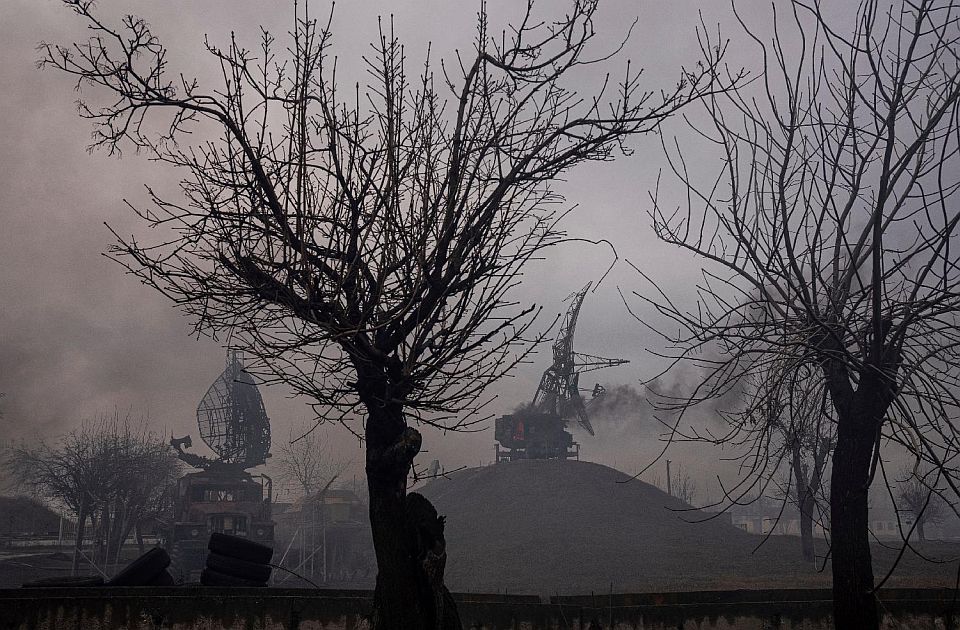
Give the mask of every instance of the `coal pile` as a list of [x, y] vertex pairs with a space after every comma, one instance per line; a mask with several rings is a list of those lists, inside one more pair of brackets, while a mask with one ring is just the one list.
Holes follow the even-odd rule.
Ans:
[[[798, 537], [772, 537], [757, 550], [762, 540], [718, 519], [696, 522], [706, 517], [648, 483], [628, 481], [629, 476], [603, 465], [570, 460], [526, 460], [464, 470], [431, 481], [420, 490], [447, 519], [447, 585], [454, 591], [526, 593], [543, 595], [629, 592], [778, 587], [829, 587], [829, 565], [823, 573], [801, 559]], [[910, 561], [904, 562], [904, 571], [938, 580], [952, 580], [940, 567], [916, 566]], [[826, 544], [820, 539], [818, 549], [826, 552]]]

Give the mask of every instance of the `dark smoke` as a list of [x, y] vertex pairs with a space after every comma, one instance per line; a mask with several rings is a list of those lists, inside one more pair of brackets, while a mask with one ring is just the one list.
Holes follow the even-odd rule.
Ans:
[[618, 437], [628, 433], [648, 435], [659, 433], [663, 426], [653, 418], [651, 406], [645, 395], [628, 383], [607, 389], [603, 394], [588, 402], [587, 407], [591, 422], [597, 432], [613, 437]]
[[690, 373], [676, 372], [639, 386], [627, 385], [609, 386], [603, 396], [588, 402], [587, 409], [596, 434], [590, 437], [572, 420], [569, 425], [581, 447], [581, 458], [605, 464], [631, 474], [642, 472], [641, 479], [655, 485], [666, 477], [665, 460], [672, 459], [674, 476], [679, 470], [690, 471], [690, 480], [698, 488], [698, 501], [707, 502], [719, 495], [716, 477], [729, 478], [735, 475], [735, 467], [721, 460], [721, 455], [703, 442], [688, 440], [690, 435], [720, 434], [724, 421], [720, 413], [733, 411], [741, 402], [741, 392], [734, 388], [718, 397], [692, 407], [680, 418], [678, 412], [656, 408], [666, 403], [679, 404], [692, 393], [696, 382]]

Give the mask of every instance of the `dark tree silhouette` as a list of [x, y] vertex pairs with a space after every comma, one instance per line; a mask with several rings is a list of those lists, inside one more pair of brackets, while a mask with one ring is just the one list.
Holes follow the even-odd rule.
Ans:
[[[814, 365], [793, 366], [787, 371], [770, 373], [765, 383], [757, 387], [767, 415], [765, 423], [758, 423], [761, 443], [767, 443], [764, 448], [782, 451], [769, 459], [776, 461], [782, 460], [789, 470], [789, 479], [783, 496], [794, 503], [798, 510], [801, 550], [804, 560], [811, 562], [815, 560], [813, 528], [823, 503], [824, 492], [823, 483], [835, 439], [835, 426], [832, 417], [828, 392]], [[745, 434], [751, 433], [747, 426], [740, 426], [737, 431]], [[770, 436], [762, 435], [767, 428], [774, 429]], [[758, 445], [755, 441], [749, 450], [755, 452]]]
[[16, 480], [40, 496], [66, 507], [76, 518], [77, 525], [74, 549], [73, 570], [77, 569], [89, 521], [94, 545], [92, 559], [106, 572], [111, 564], [117, 565], [123, 545], [135, 530], [141, 545], [140, 531], [144, 523], [161, 515], [170, 503], [181, 468], [175, 453], [164, 440], [128, 418], [116, 415], [89, 423], [59, 439], [54, 445], [43, 443], [34, 446], [22, 445], [12, 449], [7, 465]]
[[342, 475], [349, 462], [337, 460], [327, 447], [318, 429], [312, 426], [301, 426], [295, 431], [291, 431], [288, 443], [280, 445], [276, 463], [280, 480], [295, 485], [303, 497], [314, 494], [328, 486], [332, 480]]
[[936, 481], [936, 475], [919, 475], [915, 471], [908, 469], [901, 472], [896, 491], [898, 513], [905, 512], [909, 515], [912, 522], [912, 530], [916, 530], [918, 539], [922, 542], [926, 540], [925, 525], [941, 523], [945, 515], [947, 505], [937, 488], [930, 485], [932, 481]]
[[[704, 119], [688, 118], [722, 160], [722, 172], [704, 181], [688, 167], [694, 154], [677, 143], [663, 143], [673, 171], [687, 189], [687, 211], [667, 209], [654, 192], [653, 224], [660, 239], [694, 253], [708, 264], [694, 309], [679, 306], [654, 285], [644, 298], [671, 323], [663, 333], [677, 360], [694, 362], [703, 376], [687, 404], [718, 398], [737, 386], [745, 391], [742, 413], [734, 414], [731, 435], [707, 437], [721, 441], [736, 440], [756, 428], [741, 419], [763, 418], [770, 405], [783, 403], [779, 388], [762, 386], [771, 375], [813, 370], [828, 393], [836, 435], [830, 475], [830, 523], [835, 623], [841, 628], [877, 628], [879, 623], [868, 529], [868, 491], [878, 469], [882, 470], [881, 445], [896, 442], [940, 474], [953, 494], [957, 491], [956, 458], [960, 444], [955, 426], [959, 390], [960, 298], [956, 194], [960, 184], [960, 74], [958, 4], [949, 0], [861, 1], [855, 21], [844, 28], [830, 22], [818, 0], [793, 0], [784, 15], [777, 7], [773, 38], [760, 37], [740, 22], [763, 58], [763, 79], [707, 100]], [[766, 449], [766, 440], [757, 440], [752, 455], [754, 472], [776, 470], [781, 449]]]
[[429, 58], [412, 75], [392, 26], [384, 25], [367, 59], [368, 87], [346, 90], [329, 52], [332, 19], [318, 24], [301, 4], [286, 52], [266, 32], [255, 52], [230, 39], [226, 47], [206, 44], [224, 79], [214, 91], [167, 68], [167, 51], [143, 20], [129, 16], [116, 28], [99, 19], [88, 0], [64, 0], [93, 31], [90, 40], [69, 46], [43, 45], [43, 64], [71, 74], [106, 103], [98, 107], [80, 101], [80, 114], [94, 123], [95, 146], [113, 153], [130, 146], [183, 171], [182, 200], [174, 201], [151, 192], [152, 208], [137, 211], [148, 225], [168, 230], [169, 239], [145, 245], [125, 238], [110, 253], [145, 283], [158, 289], [195, 317], [199, 331], [227, 334], [266, 370], [312, 400], [319, 415], [340, 420], [365, 440], [370, 514], [378, 565], [374, 628], [433, 628], [435, 598], [418, 597], [414, 577], [424, 572], [398, 524], [404, 522], [407, 477], [422, 438], [408, 420], [459, 430], [478, 420], [483, 389], [521, 360], [537, 308], [519, 306], [508, 298], [523, 265], [565, 238], [559, 226], [563, 201], [550, 182], [580, 162], [612, 159], [629, 136], [651, 131], [678, 108], [715, 90], [713, 68], [723, 48], [704, 43], [710, 62], [680, 73], [677, 84], [665, 91], [641, 91], [636, 69], [628, 63], [618, 79], [599, 73], [596, 91], [584, 94], [569, 86], [569, 74], [599, 65], [620, 51], [616, 43], [594, 57], [596, 0], [572, 0], [560, 19], [542, 19], [529, 1], [521, 21], [503, 33], [490, 33], [482, 3], [475, 40], [435, 74]]

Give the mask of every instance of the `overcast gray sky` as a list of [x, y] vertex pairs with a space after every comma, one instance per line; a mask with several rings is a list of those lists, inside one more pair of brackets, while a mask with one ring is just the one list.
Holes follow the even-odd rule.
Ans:
[[[190, 337], [191, 325], [165, 298], [142, 286], [101, 255], [112, 241], [104, 221], [122, 233], [142, 234], [144, 230], [122, 201], [144, 202], [143, 184], [174, 193], [178, 175], [131, 153], [120, 160], [86, 152], [91, 127], [75, 115], [73, 84], [66, 75], [35, 69], [38, 41], [69, 42], [85, 37], [82, 23], [56, 0], [0, 0], [0, 139], [0, 392], [4, 392], [0, 440], [59, 435], [85, 418], [118, 409], [148, 416], [158, 432], [196, 435], [195, 407], [223, 365], [223, 350], [214, 340]], [[657, 243], [646, 219], [647, 195], [662, 164], [658, 141], [652, 136], [634, 141], [635, 154], [611, 164], [595, 164], [573, 172], [561, 188], [578, 207], [566, 226], [572, 234], [612, 240], [620, 254], [681, 293], [696, 281], [696, 264], [684, 254]], [[289, 28], [293, 5], [283, 0], [99, 0], [100, 11], [111, 18], [129, 12], [145, 17], [172, 52], [170, 68], [206, 79], [214, 66], [201, 50], [204, 33], [221, 42], [234, 30], [242, 41], [255, 45], [259, 24], [282, 36]], [[615, 69], [628, 58], [644, 67], [647, 88], [670, 88], [682, 65], [696, 61], [698, 9], [707, 24], [731, 23], [727, 2], [606, 0], [602, 5], [598, 29], [612, 46], [636, 16], [641, 21]], [[455, 47], [468, 48], [478, 2], [442, 0], [338, 2], [334, 25], [340, 78], [365, 81], [359, 62], [377, 28], [377, 17], [393, 11], [397, 31], [415, 61], [430, 40], [435, 55], [450, 59]], [[639, 287], [639, 277], [621, 264], [585, 302], [575, 345], [588, 353], [628, 358], [631, 364], [588, 376], [606, 384], [635, 383], [654, 374], [659, 366], [644, 350], [657, 344], [625, 311], [616, 290]], [[590, 280], [596, 280], [610, 262], [607, 250], [568, 246], [551, 251], [550, 259], [529, 269], [517, 299], [546, 305], [548, 314], [563, 311], [562, 298]], [[648, 432], [624, 432], [595, 438], [580, 435], [584, 457], [630, 471], [653, 452]], [[492, 421], [487, 431], [465, 435], [427, 433], [425, 447], [448, 467], [489, 462], [493, 454]], [[490, 412], [502, 414], [532, 397], [548, 356], [544, 353], [493, 389], [499, 395]], [[276, 386], [263, 391], [277, 441], [285, 439], [291, 426], [311, 416], [308, 408]], [[328, 436], [345, 459], [362, 460], [358, 444], [345, 431], [331, 430]], [[729, 25], [725, 31], [736, 37], [732, 59], [750, 63], [756, 51]], [[488, 2], [494, 24], [502, 24], [520, 4], [510, 0]], [[769, 2], [752, 0], [740, 3], [745, 14], [763, 24], [769, 14]], [[327, 13], [329, 3], [313, 0], [313, 14]], [[561, 10], [566, 3], [552, 0], [541, 5]]]

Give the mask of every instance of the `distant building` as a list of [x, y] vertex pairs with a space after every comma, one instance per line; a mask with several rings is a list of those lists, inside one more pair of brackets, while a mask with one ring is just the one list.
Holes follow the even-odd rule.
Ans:
[[[799, 511], [795, 505], [766, 497], [762, 497], [748, 502], [744, 500], [742, 505], [734, 505], [728, 510], [731, 515], [732, 524], [749, 533], [761, 535], [785, 535], [800, 536], [800, 526]], [[814, 534], [821, 537], [824, 531], [822, 525], [814, 522]]]
[[[736, 505], [729, 508], [732, 524], [749, 533], [761, 535], [781, 535], [800, 536], [799, 510], [794, 503], [763, 497], [741, 505]], [[898, 540], [908, 533], [913, 524], [913, 515], [903, 511], [898, 515], [888, 496], [879, 490], [874, 490], [871, 494], [870, 519], [870, 530], [873, 537], [879, 540]], [[960, 540], [960, 519], [947, 510], [941, 523], [927, 523], [924, 528], [927, 540]], [[825, 505], [820, 512], [814, 512], [813, 536], [823, 539], [829, 533], [828, 510]]]

